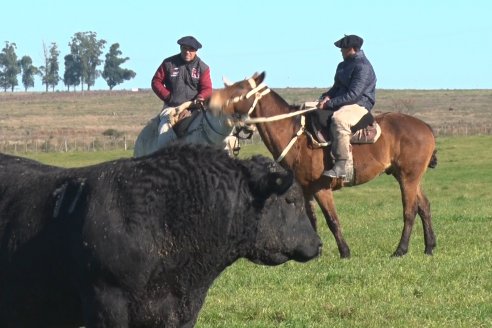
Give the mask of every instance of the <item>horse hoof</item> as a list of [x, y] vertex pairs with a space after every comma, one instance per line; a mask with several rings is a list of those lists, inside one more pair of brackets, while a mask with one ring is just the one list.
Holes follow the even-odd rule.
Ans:
[[404, 256], [407, 252], [402, 250], [396, 250], [392, 255], [392, 257], [400, 257]]
[[349, 259], [351, 257], [350, 250], [346, 251], [340, 253], [340, 258], [343, 259]]

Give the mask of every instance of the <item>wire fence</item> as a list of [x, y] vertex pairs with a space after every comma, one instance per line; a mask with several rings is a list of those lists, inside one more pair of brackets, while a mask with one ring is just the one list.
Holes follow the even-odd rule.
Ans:
[[86, 138], [60, 138], [38, 139], [4, 140], [0, 140], [0, 152], [7, 153], [26, 153], [49, 152], [91, 152], [100, 151], [123, 150], [133, 150], [135, 143], [135, 138], [130, 138], [124, 137], [120, 139], [112, 139], [96, 137], [90, 138], [84, 137]]
[[483, 124], [461, 123], [459, 124], [444, 124], [437, 126], [433, 127], [433, 130], [436, 136], [461, 136], [484, 135], [492, 135], [492, 124], [485, 123]]
[[[120, 138], [99, 137], [60, 137], [43, 139], [23, 138], [16, 140], [7, 140], [0, 138], [0, 152], [7, 153], [26, 153], [49, 152], [89, 152], [119, 150], [133, 150], [135, 144], [136, 136], [123, 136]], [[483, 124], [467, 124], [461, 123], [459, 124], [444, 124], [432, 127], [436, 136], [461, 136], [484, 135], [492, 135], [492, 124], [485, 123]], [[259, 135], [256, 131], [251, 139], [241, 141], [242, 144], [257, 144], [262, 142]]]

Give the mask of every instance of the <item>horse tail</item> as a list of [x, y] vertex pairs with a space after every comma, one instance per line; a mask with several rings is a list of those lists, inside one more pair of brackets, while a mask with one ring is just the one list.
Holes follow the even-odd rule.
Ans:
[[[429, 168], [434, 168], [436, 167], [438, 163], [437, 156], [437, 149], [434, 149], [434, 150], [431, 157], [429, 162], [428, 165]], [[431, 131], [432, 134], [435, 140], [435, 135], [434, 131], [430, 125], [426, 123], [426, 124]]]
[[429, 168], [434, 168], [436, 167], [438, 162], [436, 152], [437, 154], [437, 149], [434, 149], [433, 153], [429, 162], [428, 165]]

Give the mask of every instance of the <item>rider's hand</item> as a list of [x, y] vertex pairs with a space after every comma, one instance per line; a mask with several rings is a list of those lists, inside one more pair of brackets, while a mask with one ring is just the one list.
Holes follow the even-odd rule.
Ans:
[[320, 100], [320, 101], [317, 106], [318, 109], [323, 109], [324, 105], [330, 100], [330, 97], [326, 96], [324, 97]]
[[204, 101], [200, 98], [196, 98], [198, 99], [193, 100], [191, 106], [190, 104], [190, 109], [203, 109], [204, 107]]
[[178, 121], [187, 117], [191, 116], [191, 114], [190, 110], [184, 109], [186, 110], [181, 111], [178, 116]]

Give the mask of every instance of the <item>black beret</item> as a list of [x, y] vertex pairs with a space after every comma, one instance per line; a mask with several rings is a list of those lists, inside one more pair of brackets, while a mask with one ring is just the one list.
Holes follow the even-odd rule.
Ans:
[[339, 48], [355, 48], [359, 49], [361, 48], [363, 43], [363, 39], [360, 37], [356, 35], [345, 35], [344, 37], [334, 43], [335, 46]]
[[176, 42], [180, 45], [190, 47], [196, 50], [201, 48], [202, 47], [201, 43], [192, 36], [186, 36], [181, 38]]

